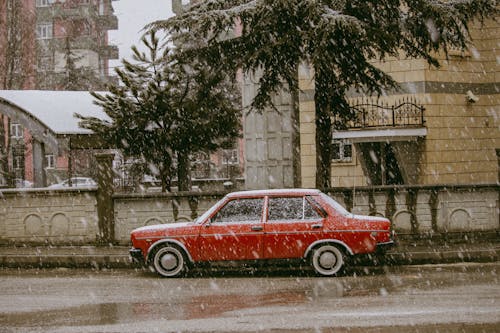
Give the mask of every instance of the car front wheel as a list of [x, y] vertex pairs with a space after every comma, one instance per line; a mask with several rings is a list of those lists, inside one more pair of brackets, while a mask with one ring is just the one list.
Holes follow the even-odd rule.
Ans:
[[342, 251], [338, 247], [329, 244], [325, 244], [320, 246], [314, 250], [310, 257], [310, 261], [311, 265], [314, 270], [318, 275], [327, 276], [331, 276], [335, 275], [341, 271], [344, 265], [344, 255]]
[[177, 277], [183, 275], [187, 270], [185, 257], [180, 249], [172, 245], [168, 244], [160, 247], [154, 254], [152, 263], [155, 270], [159, 275], [166, 277]]

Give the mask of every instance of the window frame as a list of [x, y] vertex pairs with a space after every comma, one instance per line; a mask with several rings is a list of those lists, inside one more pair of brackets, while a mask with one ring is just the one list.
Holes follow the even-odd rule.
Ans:
[[[307, 195], [295, 196], [288, 196], [269, 196], [267, 203], [267, 213], [266, 222], [273, 223], [283, 223], [290, 222], [288, 223], [301, 222], [305, 222], [316, 221], [324, 218], [325, 217], [323, 212], [318, 210], [318, 208], [315, 202], [313, 203]], [[302, 218], [291, 218], [271, 219], [271, 199], [301, 199], [302, 203]], [[316, 216], [312, 217], [306, 217], [306, 207], [315, 212]]]
[[239, 151], [236, 147], [232, 149], [223, 149], [222, 152], [222, 165], [239, 165]]
[[23, 128], [22, 124], [16, 123], [11, 123], [10, 126], [10, 135], [11, 139], [23, 139], [24, 137], [24, 126]]
[[52, 39], [53, 37], [53, 23], [51, 22], [41, 22], [36, 25], [36, 39], [39, 40], [43, 40]]
[[34, 5], [38, 8], [49, 7], [52, 5], [53, 1], [51, 0], [36, 0], [36, 4]]
[[[335, 139], [333, 140], [332, 141], [332, 149], [331, 158], [333, 162], [352, 162], [353, 160], [354, 150], [353, 143], [351, 140], [347, 139]], [[339, 158], [334, 158], [335, 145], [338, 145], [338, 154]], [[350, 146], [350, 155], [346, 157], [346, 146]]]
[[56, 167], [56, 158], [54, 154], [46, 154], [45, 157], [46, 169], [55, 169]]

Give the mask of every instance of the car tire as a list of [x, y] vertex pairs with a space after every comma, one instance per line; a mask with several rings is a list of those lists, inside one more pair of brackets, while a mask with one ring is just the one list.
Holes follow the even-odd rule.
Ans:
[[323, 276], [334, 276], [340, 273], [344, 266], [345, 261], [345, 257], [343, 251], [338, 247], [334, 245], [329, 244], [325, 244], [318, 247], [313, 250], [310, 256], [310, 263], [316, 274]]
[[187, 268], [186, 257], [184, 253], [181, 249], [176, 246], [169, 244], [165, 244], [156, 249], [152, 257], [152, 263], [153, 267], [158, 274], [164, 277], [176, 277], [183, 276], [187, 272]]

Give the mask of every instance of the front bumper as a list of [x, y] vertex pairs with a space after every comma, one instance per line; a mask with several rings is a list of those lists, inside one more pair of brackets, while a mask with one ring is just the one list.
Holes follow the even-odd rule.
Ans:
[[131, 248], [129, 251], [130, 256], [132, 259], [132, 261], [140, 264], [144, 264], [145, 262], [143, 254], [141, 249]]

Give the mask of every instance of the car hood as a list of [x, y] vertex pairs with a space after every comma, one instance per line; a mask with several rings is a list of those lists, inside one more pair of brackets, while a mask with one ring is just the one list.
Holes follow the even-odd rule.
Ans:
[[187, 233], [189, 234], [195, 231], [198, 227], [197, 223], [191, 222], [175, 222], [171, 223], [152, 225], [146, 226], [135, 229], [130, 233], [136, 236], [151, 236], [158, 235], [156, 236], [172, 235], [180, 233]]

